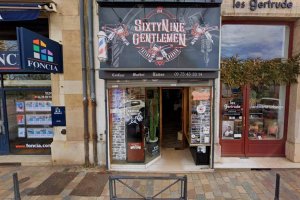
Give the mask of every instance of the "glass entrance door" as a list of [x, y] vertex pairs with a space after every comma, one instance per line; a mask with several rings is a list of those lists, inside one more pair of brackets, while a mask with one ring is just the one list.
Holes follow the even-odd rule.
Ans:
[[247, 107], [248, 107], [246, 116], [247, 122], [247, 136], [245, 148], [245, 152], [247, 156], [285, 156], [285, 149], [286, 133], [285, 129], [286, 119], [286, 85], [260, 85], [258, 86], [252, 86], [247, 89], [250, 92], [247, 92], [248, 98]]
[[244, 156], [245, 154], [245, 112], [244, 108], [245, 104], [244, 98], [245, 90], [241, 88], [231, 88], [224, 84], [222, 84], [221, 101], [221, 106], [220, 108], [221, 112], [220, 129], [221, 133], [220, 135], [222, 146], [222, 156]]
[[7, 154], [9, 152], [8, 135], [5, 127], [4, 118], [4, 114], [3, 107], [4, 109], [3, 102], [3, 98], [2, 100], [3, 95], [1, 90], [0, 95], [0, 155], [3, 154]]
[[254, 86], [249, 86], [242, 88], [231, 88], [222, 83], [221, 102], [220, 136], [222, 156], [284, 156], [285, 152], [286, 130], [285, 132], [286, 116], [286, 85]]

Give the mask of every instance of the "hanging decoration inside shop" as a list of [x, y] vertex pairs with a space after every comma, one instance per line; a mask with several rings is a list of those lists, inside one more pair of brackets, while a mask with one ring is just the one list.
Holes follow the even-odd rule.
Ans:
[[231, 87], [238, 87], [243, 86], [248, 84], [257, 86], [258, 85], [269, 85], [278, 84], [285, 83], [283, 84], [297, 83], [298, 76], [300, 73], [300, 54], [285, 60], [280, 59], [264, 60], [258, 58], [252, 59], [242, 60], [237, 57], [233, 57], [222, 59], [221, 64], [221, 78], [224, 83]]
[[244, 1], [237, 0], [233, 0], [233, 8], [238, 8], [236, 9], [242, 8], [242, 9], [248, 6], [251, 11], [255, 11], [258, 9], [289, 9], [293, 8], [293, 2], [289, 0], [277, 1], [267, 0], [263, 1], [259, 0], [251, 0], [247, 3]]
[[153, 8], [116, 8], [100, 7], [100, 27], [101, 31], [98, 34], [99, 39], [98, 54], [99, 60], [105, 63], [101, 64], [101, 69], [122, 68], [130, 68], [134, 69], [138, 68], [157, 69], [174, 69], [178, 68], [191, 69], [203, 69], [218, 70], [219, 40], [220, 12], [220, 7], [204, 8], [165, 8], [161, 7]]

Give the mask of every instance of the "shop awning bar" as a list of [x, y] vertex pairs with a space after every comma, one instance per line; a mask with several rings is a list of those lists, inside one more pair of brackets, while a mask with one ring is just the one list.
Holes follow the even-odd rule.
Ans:
[[98, 3], [110, 3], [114, 2], [119, 3], [123, 2], [124, 3], [197, 3], [214, 4], [221, 4], [222, 2], [222, 0], [97, 0]]
[[48, 2], [30, 3], [2, 3], [0, 0], [0, 11], [11, 11], [9, 12], [16, 10], [40, 10], [52, 12], [56, 12], [56, 4], [52, 2]]

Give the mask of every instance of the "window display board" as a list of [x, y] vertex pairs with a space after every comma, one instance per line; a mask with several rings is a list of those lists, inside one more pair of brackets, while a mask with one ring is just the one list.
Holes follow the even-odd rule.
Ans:
[[190, 121], [189, 126], [189, 130], [186, 136], [190, 146], [190, 150], [193, 158], [196, 165], [210, 165], [211, 141], [211, 114], [212, 106], [211, 87], [207, 86], [189, 87], [189, 121]]
[[190, 90], [190, 130], [187, 136], [190, 146], [207, 145], [209, 145], [211, 141], [211, 88], [209, 87], [191, 87]]
[[53, 129], [50, 127], [52, 123], [51, 112], [50, 114], [52, 102], [50, 101], [44, 101], [40, 100], [32, 101], [23, 101], [19, 100], [15, 102], [16, 108], [17, 116], [16, 114], [18, 129], [18, 137], [21, 138], [53, 138]]
[[126, 159], [126, 148], [125, 127], [125, 112], [124, 108], [125, 96], [125, 90], [121, 89], [112, 89], [114, 90], [110, 90], [110, 121], [111, 128], [112, 134], [111, 148], [112, 154], [112, 160], [116, 160], [125, 161]]

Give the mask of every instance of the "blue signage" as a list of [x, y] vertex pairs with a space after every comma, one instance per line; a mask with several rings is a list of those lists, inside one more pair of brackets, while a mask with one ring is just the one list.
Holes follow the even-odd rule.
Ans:
[[52, 40], [22, 27], [17, 29], [17, 33], [18, 41], [20, 52], [20, 56], [22, 69], [27, 70], [43, 72], [56, 73], [62, 73], [63, 71], [62, 47], [59, 43]]
[[65, 108], [64, 106], [63, 106], [52, 106], [51, 108], [52, 122], [52, 126], [66, 126]]
[[20, 63], [19, 52], [17, 51], [0, 51], [0, 71], [7, 70], [16, 70], [20, 69]]
[[38, 18], [40, 14], [39, 4], [12, 4], [2, 3], [4, 4], [0, 4], [1, 8], [3, 5], [3, 7], [20, 8], [18, 9], [6, 9], [0, 10], [0, 21], [19, 21], [34, 20]]

